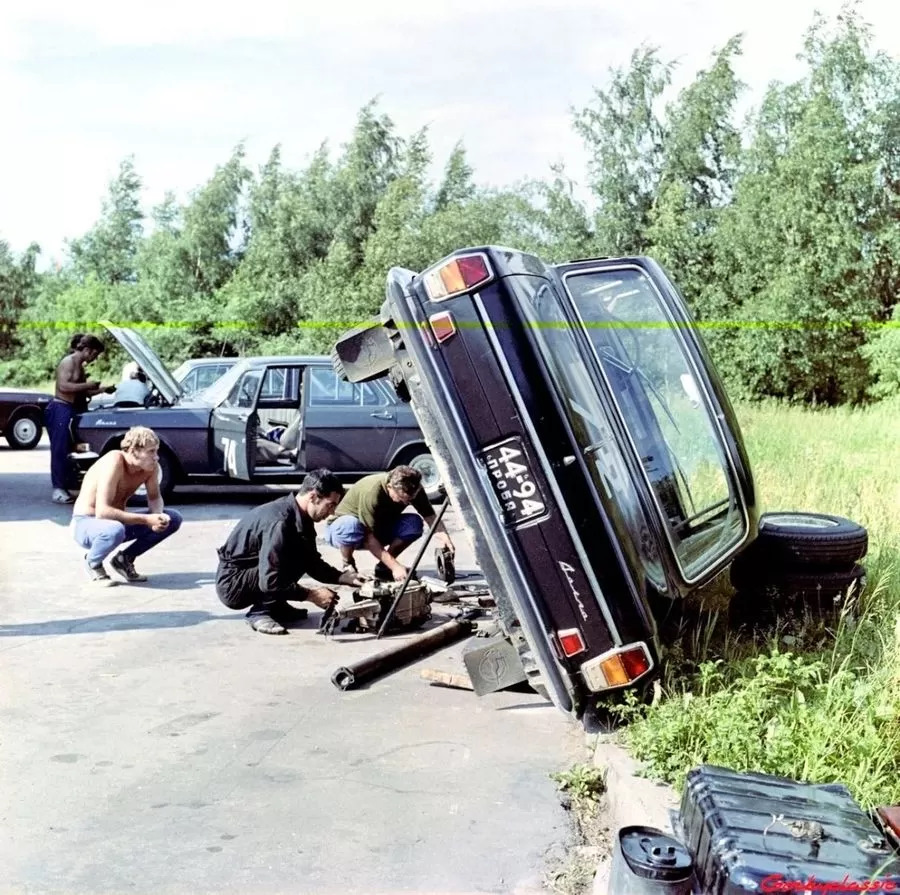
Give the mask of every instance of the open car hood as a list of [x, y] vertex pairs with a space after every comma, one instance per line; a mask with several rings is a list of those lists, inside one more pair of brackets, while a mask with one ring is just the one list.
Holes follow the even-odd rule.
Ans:
[[158, 356], [140, 335], [130, 328], [117, 326], [105, 321], [100, 321], [104, 327], [143, 370], [152, 384], [169, 405], [174, 404], [183, 394], [182, 389]]

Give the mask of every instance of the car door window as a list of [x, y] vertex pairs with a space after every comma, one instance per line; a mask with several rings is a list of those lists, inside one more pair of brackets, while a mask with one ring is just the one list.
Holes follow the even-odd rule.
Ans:
[[297, 407], [299, 403], [299, 393], [300, 367], [293, 367], [281, 366], [279, 367], [269, 367], [265, 370], [259, 395], [259, 405], [271, 407], [280, 406], [288, 406]]
[[187, 394], [191, 393], [197, 390], [197, 371], [193, 370], [180, 382], [181, 386], [184, 393]]
[[310, 369], [310, 392], [309, 405], [318, 407], [377, 406], [388, 403], [383, 392], [372, 383], [349, 383], [338, 377], [334, 371], [323, 367]]
[[253, 408], [262, 374], [262, 370], [249, 370], [236, 382], [223, 404], [227, 407], [242, 408]]
[[206, 388], [223, 375], [228, 368], [222, 365], [210, 365], [201, 367], [191, 373], [189, 378], [193, 377], [190, 386], [191, 390], [202, 390]]

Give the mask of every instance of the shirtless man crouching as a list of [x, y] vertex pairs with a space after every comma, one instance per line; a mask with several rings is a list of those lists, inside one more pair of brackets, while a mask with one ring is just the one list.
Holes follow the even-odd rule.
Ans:
[[[158, 485], [158, 461], [159, 439], [150, 428], [135, 425], [122, 438], [121, 450], [115, 450], [101, 456], [86, 473], [73, 512], [71, 527], [75, 541], [87, 551], [85, 557], [88, 576], [98, 587], [115, 585], [102, 562], [124, 543], [128, 543], [110, 559], [109, 567], [129, 583], [147, 581], [146, 576], [139, 574], [134, 567], [135, 559], [179, 530], [183, 518], [177, 511], [170, 509], [165, 512]], [[126, 503], [142, 484], [147, 488], [147, 510], [126, 510]]]

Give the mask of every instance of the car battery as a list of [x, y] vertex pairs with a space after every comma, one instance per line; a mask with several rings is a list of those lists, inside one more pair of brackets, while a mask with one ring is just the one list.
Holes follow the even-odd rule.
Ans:
[[695, 872], [702, 895], [738, 895], [763, 892], [844, 893], [867, 891], [900, 891], [900, 859], [875, 823], [853, 799], [847, 787], [837, 784], [814, 785], [760, 773], [744, 773], [704, 764], [688, 773], [678, 816], [679, 833], [695, 861]]

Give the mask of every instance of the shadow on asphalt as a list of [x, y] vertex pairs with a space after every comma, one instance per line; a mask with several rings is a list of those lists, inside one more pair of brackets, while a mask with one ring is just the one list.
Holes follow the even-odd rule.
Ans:
[[[148, 573], [148, 581], [132, 585], [143, 590], [152, 590], [156, 589], [169, 590], [184, 590], [195, 589], [207, 584], [212, 585], [215, 577], [217, 558], [214, 550], [210, 550], [210, 569], [202, 572], [172, 572]], [[140, 565], [140, 556], [134, 561]]]
[[59, 619], [50, 621], [7, 625], [0, 625], [0, 637], [52, 636], [56, 635], [94, 633], [114, 631], [187, 627], [210, 621], [230, 620], [231, 621], [242, 620], [241, 616], [235, 614], [217, 615], [203, 611], [186, 611], [182, 612], [134, 612], [107, 614], [77, 619]]

